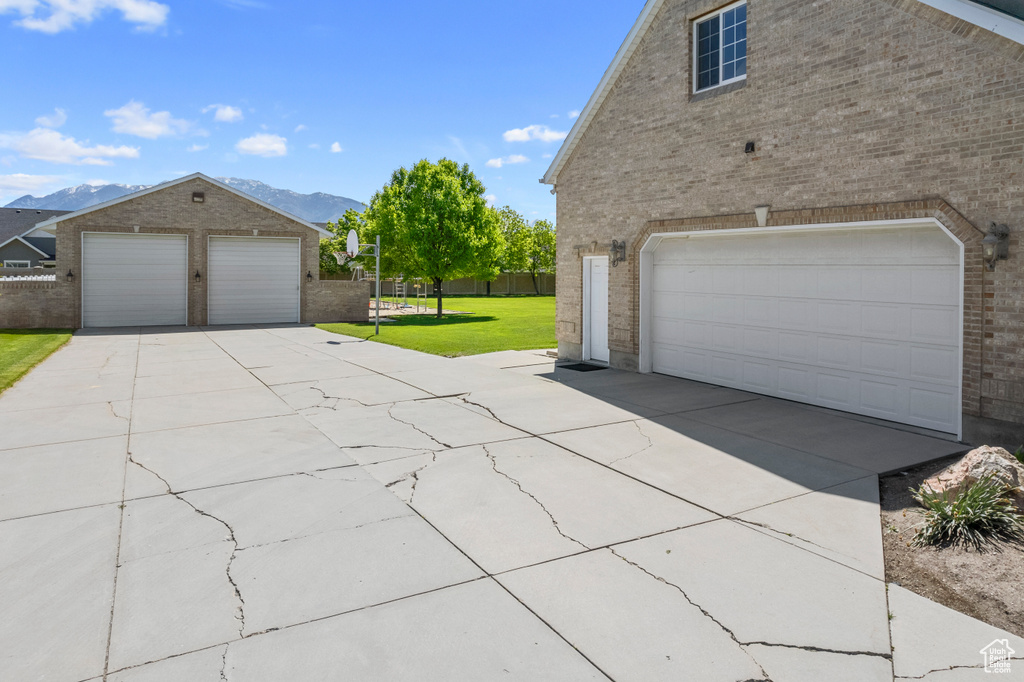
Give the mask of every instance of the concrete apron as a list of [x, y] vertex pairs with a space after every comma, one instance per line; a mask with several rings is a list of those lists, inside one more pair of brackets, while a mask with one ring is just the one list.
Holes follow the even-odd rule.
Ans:
[[1024, 657], [1023, 641], [884, 582], [876, 474], [957, 452], [961, 445], [735, 391], [658, 376], [560, 370], [541, 350], [448, 360], [300, 327], [232, 328], [82, 333], [0, 398], [0, 680], [350, 680], [804, 680], [983, 679], [982, 647], [1000, 639]]

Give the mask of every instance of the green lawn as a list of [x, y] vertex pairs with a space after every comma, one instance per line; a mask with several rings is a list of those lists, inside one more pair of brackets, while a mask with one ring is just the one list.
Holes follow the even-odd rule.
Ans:
[[27, 329], [25, 330], [0, 330], [0, 392], [9, 387], [36, 365], [66, 343], [72, 335], [70, 330], [44, 329]]
[[443, 298], [444, 309], [463, 311], [472, 314], [451, 314], [438, 321], [433, 315], [409, 315], [396, 317], [394, 322], [381, 322], [380, 337], [374, 337], [374, 322], [349, 324], [321, 324], [316, 326], [327, 331], [449, 357], [485, 353], [506, 350], [522, 350], [552, 348], [557, 345], [555, 334], [555, 300], [553, 296], [486, 297], [464, 296], [452, 296]]

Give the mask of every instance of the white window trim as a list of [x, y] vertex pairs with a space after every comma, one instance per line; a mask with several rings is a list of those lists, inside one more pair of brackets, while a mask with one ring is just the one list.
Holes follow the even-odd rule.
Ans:
[[4, 260], [2, 265], [6, 268], [31, 268], [31, 260]]
[[[698, 30], [699, 25], [713, 18], [742, 5], [747, 5], [747, 0], [740, 0], [697, 18], [693, 20], [692, 32], [693, 48], [692, 52], [693, 94], [707, 92], [729, 84], [745, 80], [747, 76], [746, 71], [743, 75], [726, 80], [722, 80], [717, 84], [698, 90], [699, 74], [699, 62], [698, 51], [699, 47]], [[721, 56], [724, 52], [720, 43], [719, 60], [719, 67], [721, 70]]]

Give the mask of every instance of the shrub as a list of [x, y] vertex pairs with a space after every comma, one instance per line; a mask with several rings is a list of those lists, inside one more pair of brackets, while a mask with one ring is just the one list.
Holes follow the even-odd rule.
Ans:
[[1000, 540], [1020, 543], [1024, 542], [1024, 523], [1012, 500], [1007, 497], [1007, 487], [988, 476], [951, 497], [947, 492], [937, 493], [924, 486], [911, 492], [915, 499], [925, 507], [924, 518], [915, 535], [913, 544], [917, 546], [940, 545], [969, 545], [979, 549]]
[[1014, 454], [1018, 461], [1024, 464], [1024, 444], [1018, 448]]

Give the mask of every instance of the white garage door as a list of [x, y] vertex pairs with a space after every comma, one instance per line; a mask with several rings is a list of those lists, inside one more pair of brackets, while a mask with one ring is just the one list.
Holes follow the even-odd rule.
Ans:
[[187, 319], [187, 237], [183, 235], [166, 235], [95, 233], [82, 233], [82, 293], [83, 327], [151, 326], [158, 325], [186, 325]]
[[962, 320], [960, 246], [938, 227], [932, 227], [779, 232], [664, 239], [654, 250], [650, 310], [650, 351], [653, 371], [953, 433], [959, 431]]
[[209, 324], [294, 323], [299, 322], [300, 252], [300, 240], [295, 238], [231, 237], [210, 237], [208, 254], [209, 290]]

